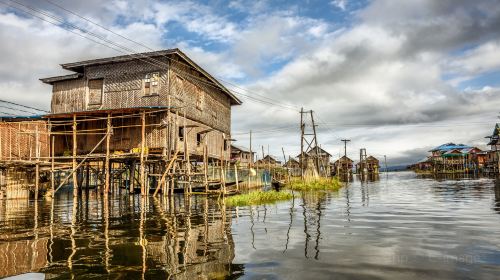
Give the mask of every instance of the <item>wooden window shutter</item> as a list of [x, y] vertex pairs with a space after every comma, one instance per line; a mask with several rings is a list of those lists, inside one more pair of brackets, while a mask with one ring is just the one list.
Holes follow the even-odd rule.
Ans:
[[100, 105], [102, 104], [103, 86], [103, 79], [93, 79], [88, 81], [89, 95], [89, 105]]

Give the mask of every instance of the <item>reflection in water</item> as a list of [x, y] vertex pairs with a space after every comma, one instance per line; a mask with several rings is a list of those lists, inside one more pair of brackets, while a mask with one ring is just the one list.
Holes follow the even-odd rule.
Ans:
[[144, 279], [251, 278], [309, 278], [313, 279], [348, 278], [394, 279], [461, 278], [494, 279], [500, 272], [500, 182], [489, 179], [441, 180], [416, 178], [413, 173], [389, 173], [380, 180], [360, 181], [356, 178], [338, 192], [296, 192], [292, 200], [271, 205], [244, 207], [227, 207], [221, 199], [198, 196], [149, 197], [110, 195], [109, 199], [93, 190], [74, 200], [71, 193], [61, 193], [52, 200], [41, 200], [37, 203], [21, 200], [0, 201], [0, 277], [33, 271], [46, 273], [46, 279], [92, 278]]
[[494, 194], [495, 192], [495, 201], [493, 209], [497, 212], [500, 213], [500, 179], [497, 178], [495, 181]]
[[113, 277], [138, 278], [146, 279], [158, 277], [181, 279], [192, 279], [204, 274], [211, 278], [217, 278], [230, 275], [232, 268], [231, 263], [234, 257], [234, 246], [230, 229], [231, 216], [226, 215], [225, 205], [206, 197], [187, 197], [157, 198], [133, 196], [110, 196], [108, 201], [102, 194], [91, 192], [73, 200], [71, 194], [61, 194], [52, 201], [40, 201], [30, 205], [22, 201], [14, 200], [1, 201], [0, 224], [0, 277], [4, 277], [34, 271], [44, 272], [48, 278], [90, 278], [106, 275]]
[[[471, 278], [495, 279], [500, 272], [500, 235], [500, 218], [491, 209], [488, 201], [495, 196], [492, 181], [487, 179], [472, 180], [464, 187], [463, 181], [441, 181], [417, 179], [414, 173], [386, 173], [381, 180], [364, 182], [356, 180], [351, 182], [338, 193], [300, 193], [299, 203], [293, 200], [272, 206], [265, 225], [260, 221], [251, 218], [250, 208], [238, 208], [239, 220], [233, 222], [232, 232], [235, 237], [235, 258], [233, 262], [244, 265], [246, 276], [253, 279], [263, 278], [356, 279], [417, 279], [438, 278], [442, 279]], [[460, 196], [456, 196], [456, 189], [463, 189]], [[250, 225], [253, 230], [248, 232]]]

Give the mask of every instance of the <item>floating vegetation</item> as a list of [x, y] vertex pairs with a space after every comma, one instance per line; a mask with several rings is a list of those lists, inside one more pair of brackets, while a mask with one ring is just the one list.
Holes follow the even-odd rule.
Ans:
[[296, 179], [287, 184], [286, 187], [292, 190], [300, 191], [319, 190], [336, 191], [342, 187], [342, 183], [335, 176], [334, 178], [321, 178], [317, 179], [309, 180]]
[[227, 197], [225, 198], [225, 202], [230, 205], [235, 206], [244, 206], [253, 205], [268, 204], [291, 199], [294, 195], [292, 193], [284, 191], [253, 191], [248, 193]]

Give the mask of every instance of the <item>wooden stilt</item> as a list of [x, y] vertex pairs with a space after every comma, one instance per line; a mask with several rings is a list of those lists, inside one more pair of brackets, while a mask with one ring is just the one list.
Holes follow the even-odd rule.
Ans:
[[36, 161], [35, 172], [35, 200], [39, 199], [38, 198], [39, 186], [39, 161], [40, 157], [39, 134], [39, 129], [38, 124], [36, 125], [35, 140], [36, 141], [35, 148]]
[[141, 116], [141, 143], [140, 164], [140, 176], [141, 194], [142, 196], [146, 195], [145, 176], [144, 156], [145, 142], [145, 121], [146, 123], [145, 111], [142, 111]]
[[238, 165], [236, 162], [234, 165], [235, 176], [236, 190], [239, 190], [239, 186], [238, 171]]
[[50, 119], [49, 121], [49, 138], [51, 142], [51, 147], [50, 145], [51, 153], [50, 151], [51, 167], [51, 187], [52, 195], [54, 195], [55, 187], [55, 142], [55, 138], [52, 134], [51, 136], [52, 130], [52, 126], [50, 123]]
[[77, 129], [76, 114], [73, 114], [73, 125], [72, 129], [73, 143], [72, 163], [73, 169], [73, 195], [75, 198], [78, 194], [78, 186], [76, 168], [77, 170], [77, 163], [76, 159], [77, 153]]
[[[205, 138], [204, 153], [203, 157], [204, 163], [204, 179], [205, 191], [207, 194], [209, 190], [208, 181], [208, 152], [207, 141]], [[206, 135], [205, 137], [207, 137]]]
[[88, 190], [90, 185], [90, 164], [87, 162], [85, 169], [86, 169], [85, 180], [86, 180], [85, 182], [86, 190]]
[[135, 179], [136, 167], [136, 163], [135, 161], [136, 160], [132, 161], [130, 169], [130, 175], [129, 190], [129, 194], [134, 194], [135, 188]]
[[104, 166], [105, 174], [105, 192], [106, 194], [110, 192], [110, 149], [111, 127], [111, 114], [108, 113], [107, 120], [107, 126], [106, 145], [106, 149], [105, 168]]

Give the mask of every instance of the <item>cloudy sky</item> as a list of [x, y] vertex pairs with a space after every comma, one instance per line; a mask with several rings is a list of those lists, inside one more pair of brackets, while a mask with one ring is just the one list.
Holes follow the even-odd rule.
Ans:
[[350, 157], [359, 159], [359, 148], [366, 148], [368, 153], [380, 157], [387, 154], [389, 165], [406, 164], [421, 159], [429, 148], [447, 142], [465, 143], [485, 148], [485, 136], [491, 133], [500, 108], [500, 6], [495, 0], [416, 0], [394, 1], [389, 0], [277, 1], [254, 0], [217, 1], [125, 1], [0, 0], [0, 95], [3, 99], [49, 109], [51, 88], [39, 82], [39, 78], [64, 73], [58, 64], [123, 53], [74, 34], [84, 35], [73, 27], [78, 26], [138, 52], [148, 49], [113, 34], [77, 16], [82, 16], [153, 49], [178, 47], [235, 91], [245, 104], [234, 107], [232, 124], [233, 136], [239, 145], [248, 146], [248, 130], [253, 129], [253, 147], [270, 146], [271, 153], [281, 157], [282, 145], [287, 154], [297, 155], [300, 149], [299, 109], [313, 110], [318, 127], [318, 142], [336, 157], [343, 151], [342, 138], [352, 139], [347, 148]]

